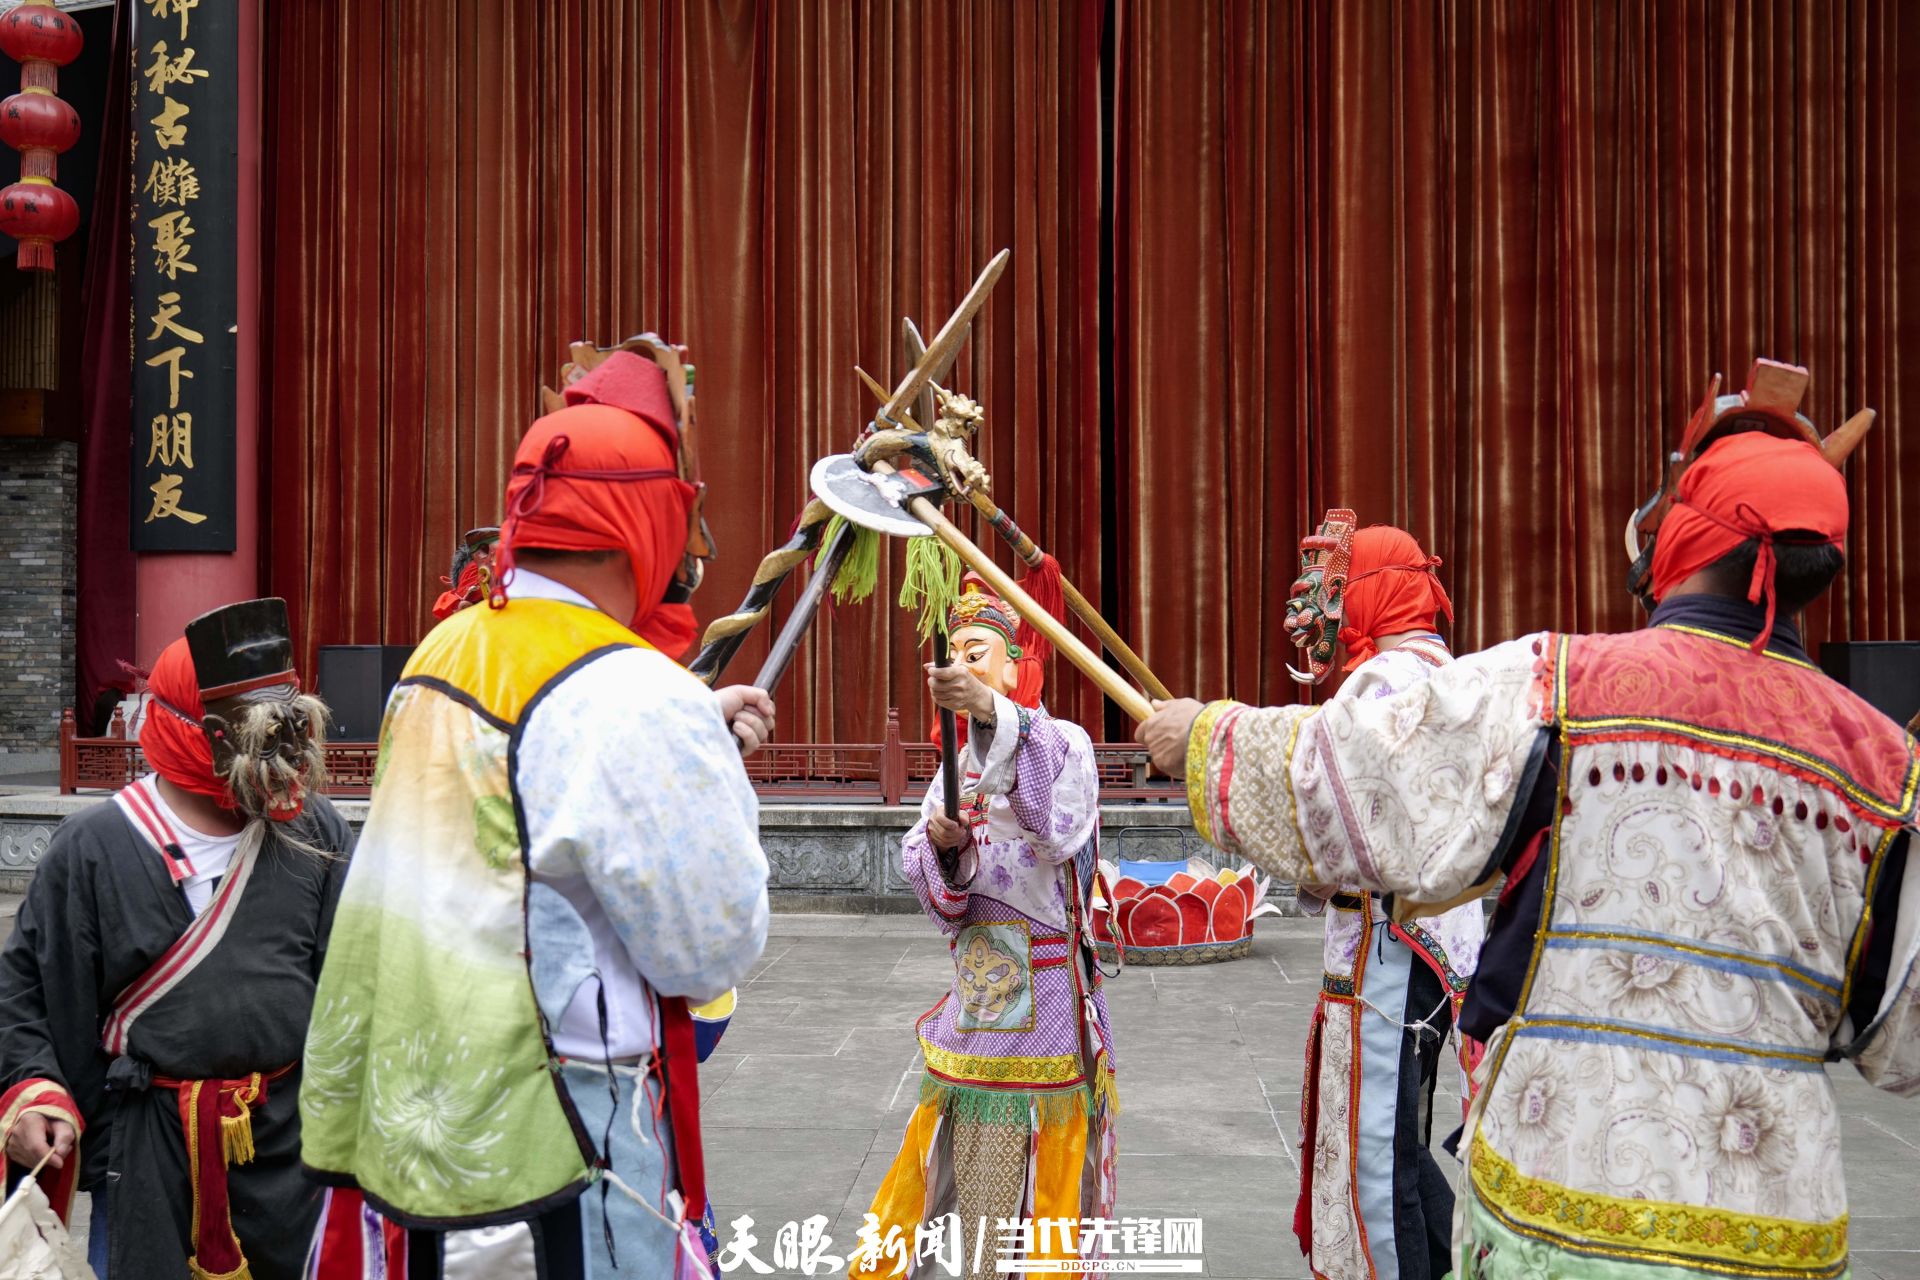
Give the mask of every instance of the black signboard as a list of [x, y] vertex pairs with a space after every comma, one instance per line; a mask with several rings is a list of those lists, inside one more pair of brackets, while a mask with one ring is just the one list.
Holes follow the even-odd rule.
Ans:
[[131, 74], [134, 147], [132, 185], [132, 548], [139, 552], [191, 551], [229, 552], [235, 549], [236, 336], [238, 83], [237, 0], [135, 0]]

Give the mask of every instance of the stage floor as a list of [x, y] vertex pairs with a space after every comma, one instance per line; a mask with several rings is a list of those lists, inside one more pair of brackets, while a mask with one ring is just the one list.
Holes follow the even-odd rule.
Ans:
[[[740, 992], [739, 1009], [719, 1049], [702, 1072], [708, 1177], [723, 1241], [734, 1218], [752, 1216], [757, 1256], [769, 1261], [779, 1226], [820, 1213], [829, 1218], [834, 1252], [850, 1252], [863, 1214], [893, 1158], [917, 1094], [920, 1069], [911, 1023], [940, 996], [950, 974], [945, 944], [919, 916], [774, 915], [767, 950]], [[1120, 1065], [1120, 1216], [1202, 1218], [1205, 1276], [1237, 1280], [1301, 1280], [1309, 1275], [1290, 1231], [1298, 1171], [1294, 1152], [1303, 1037], [1319, 981], [1319, 922], [1262, 918], [1252, 957], [1188, 969], [1132, 968], [1107, 987]], [[1920, 1182], [1920, 1105], [1871, 1089], [1849, 1068], [1831, 1069], [1842, 1108], [1856, 1280], [1913, 1280], [1920, 1275], [1920, 1228], [1912, 1213], [1913, 1187]], [[1458, 1112], [1457, 1073], [1443, 1068], [1435, 1141]], [[9, 932], [19, 895], [0, 895], [0, 926]]]
[[[735, 1019], [703, 1074], [708, 1181], [724, 1241], [730, 1219], [749, 1214], [765, 1260], [780, 1224], [824, 1213], [838, 1253], [850, 1250], [863, 1215], [895, 1154], [921, 1075], [911, 1022], [937, 999], [952, 975], [945, 943], [923, 917], [775, 915], [766, 954], [742, 989]], [[1304, 1035], [1320, 980], [1320, 922], [1262, 918], [1252, 957], [1223, 964], [1177, 969], [1133, 967], [1107, 987], [1120, 1071], [1120, 1217], [1202, 1217], [1205, 1275], [1240, 1280], [1295, 1280], [1309, 1275], [1290, 1228], [1298, 1175], [1295, 1149]], [[1920, 1275], [1920, 1227], [1912, 1213], [1913, 1186], [1920, 1182], [1920, 1105], [1871, 1089], [1850, 1067], [1832, 1069], [1842, 1109], [1853, 1218], [1854, 1274], [1859, 1280], [1913, 1280]], [[1436, 1145], [1458, 1121], [1458, 1072], [1443, 1065], [1434, 1129]]]

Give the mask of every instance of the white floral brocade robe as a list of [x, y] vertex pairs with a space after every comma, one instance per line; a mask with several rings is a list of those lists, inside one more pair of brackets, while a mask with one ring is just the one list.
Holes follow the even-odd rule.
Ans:
[[[1207, 838], [1284, 879], [1360, 886], [1425, 902], [1450, 902], [1507, 866], [1518, 887], [1495, 920], [1488, 953], [1512, 939], [1522, 971], [1478, 977], [1512, 984], [1511, 1010], [1490, 1040], [1466, 1137], [1468, 1172], [1456, 1233], [1460, 1276], [1667, 1279], [1705, 1275], [1830, 1277], [1848, 1274], [1847, 1215], [1837, 1110], [1823, 1064], [1845, 1056], [1879, 1087], [1920, 1093], [1920, 877], [1903, 874], [1920, 795], [1914, 740], [1807, 662], [1705, 627], [1661, 625], [1617, 636], [1533, 635], [1457, 661], [1397, 695], [1264, 710], [1215, 702], [1194, 723], [1187, 780], [1195, 818]], [[1516, 860], [1515, 830], [1545, 761], [1557, 758], [1544, 828]]]
[[[1296, 1228], [1315, 1275], [1326, 1280], [1372, 1280], [1376, 1275], [1404, 1280], [1429, 1274], [1424, 1239], [1429, 1214], [1443, 1233], [1452, 1205], [1431, 1189], [1445, 1184], [1425, 1150], [1424, 1116], [1438, 1044], [1425, 1049], [1426, 1079], [1421, 1081], [1422, 1038], [1447, 1036], [1476, 966], [1485, 932], [1485, 914], [1478, 900], [1397, 928], [1365, 886], [1348, 883], [1326, 897], [1303, 885], [1298, 900], [1309, 914], [1325, 914], [1322, 987], [1310, 1033], [1301, 1108], [1301, 1202], [1296, 1208]], [[1350, 673], [1335, 698], [1373, 700], [1404, 692], [1453, 660], [1439, 636], [1420, 636], [1376, 655]], [[1476, 1047], [1462, 1035], [1456, 1039], [1464, 1095]]]

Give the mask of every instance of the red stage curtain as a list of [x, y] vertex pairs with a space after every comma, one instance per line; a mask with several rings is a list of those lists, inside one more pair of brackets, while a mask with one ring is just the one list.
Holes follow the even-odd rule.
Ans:
[[1409, 528], [1445, 560], [1465, 650], [1536, 628], [1623, 629], [1640, 618], [1624, 589], [1623, 525], [1716, 369], [1739, 390], [1755, 355], [1808, 364], [1814, 381], [1805, 411], [1825, 431], [1864, 405], [1880, 410], [1879, 424], [1849, 470], [1856, 512], [1846, 584], [1809, 616], [1810, 636], [1882, 640], [1920, 634], [1920, 437], [1901, 429], [1902, 391], [1920, 398], [1920, 374], [1898, 367], [1893, 335], [1914, 330], [1920, 295], [1898, 289], [1898, 227], [1920, 216], [1920, 165], [1895, 142], [1920, 127], [1920, 14], [1891, 0], [1539, 5], [1526, 0], [1270, 5], [1244, 0], [1185, 7], [1125, 0], [1117, 18], [1116, 394], [1125, 504], [1138, 518], [1117, 528], [1124, 624], [1169, 679], [1203, 694], [1282, 701], [1292, 695], [1279, 619], [1298, 535], [1333, 504]]
[[[698, 601], [709, 617], [732, 609], [762, 552], [786, 535], [817, 454], [846, 447], [873, 408], [850, 368], [895, 374], [902, 312], [934, 326], [996, 248], [1015, 257], [953, 380], [990, 410], [983, 452], [1001, 498], [1177, 689], [1271, 700], [1290, 696], [1280, 618], [1299, 534], [1335, 502], [1410, 528], [1444, 559], [1466, 649], [1535, 627], [1630, 627], [1620, 529], [1715, 368], [1739, 386], [1756, 354], [1811, 366], [1810, 417], [1829, 430], [1863, 404], [1882, 419], [1851, 471], [1857, 513], [1846, 586], [1811, 618], [1814, 638], [1920, 635], [1920, 488], [1920, 439], [1902, 439], [1896, 334], [1920, 332], [1920, 291], [1898, 288], [1899, 226], [1920, 220], [1920, 171], [1895, 145], [1920, 130], [1920, 19], [1892, 0], [1537, 5], [1524, 0], [975, 3], [398, 0], [376, 8], [312, 4], [270, 6], [270, 575], [314, 644], [416, 640], [459, 531], [496, 518], [504, 464], [571, 338], [611, 339], [650, 326], [693, 347], [721, 562]], [[871, 741], [889, 704], [924, 724], [917, 652], [897, 610], [878, 601], [827, 620], [782, 692], [782, 737]], [[1083, 679], [1056, 662], [1054, 706], [1098, 728], [1100, 702]], [[765, 648], [763, 632], [728, 675], [749, 678]]]
[[[270, 7], [270, 188], [275, 192], [270, 406], [272, 587], [293, 602], [307, 646], [417, 640], [460, 530], [496, 520], [505, 463], [572, 339], [612, 340], [649, 327], [690, 345], [695, 361], [710, 515], [723, 555], [697, 601], [708, 617], [732, 610], [763, 552], [784, 539], [804, 499], [811, 459], [849, 446], [875, 406], [852, 372], [857, 363], [888, 383], [900, 372], [898, 318], [912, 313], [929, 335], [999, 247], [1015, 254], [952, 379], [990, 408], [984, 453], [1003, 503], [1083, 581], [1098, 581], [1098, 561], [1099, 4], [675, 3], [408, 0], [371, 9], [311, 3]], [[782, 737], [877, 739], [887, 705], [905, 707], [914, 732], [926, 701], [916, 648], [896, 609], [878, 601], [825, 621], [782, 690]], [[1083, 681], [1060, 675], [1056, 700], [1072, 715], [1097, 716], [1098, 699]], [[727, 678], [750, 679], [783, 610], [741, 652]]]

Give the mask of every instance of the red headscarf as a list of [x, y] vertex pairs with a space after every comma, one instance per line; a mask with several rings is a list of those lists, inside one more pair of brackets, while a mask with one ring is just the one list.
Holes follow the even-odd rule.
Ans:
[[234, 808], [225, 783], [214, 775], [211, 746], [201, 725], [204, 710], [188, 641], [183, 637], [172, 642], [159, 657], [146, 681], [153, 700], [142, 725], [139, 742], [148, 764], [160, 775], [188, 792], [213, 798], [228, 809]]
[[495, 602], [506, 599], [515, 550], [528, 547], [567, 551], [619, 550], [627, 553], [639, 604], [629, 627], [666, 654], [677, 657], [688, 649], [698, 633], [691, 607], [661, 603], [684, 554], [695, 488], [677, 474], [674, 426], [663, 371], [651, 361], [630, 353], [617, 353], [566, 392], [570, 406], [536, 421], [520, 444], [504, 504], [506, 514], [495, 576]]
[[1352, 538], [1350, 566], [1344, 598], [1343, 624], [1338, 637], [1350, 657], [1345, 670], [1352, 671], [1376, 654], [1378, 638], [1409, 632], [1431, 630], [1437, 613], [1453, 621], [1452, 605], [1435, 572], [1443, 561], [1426, 553], [1411, 535], [1393, 526], [1379, 525], [1358, 530]]
[[1652, 567], [1654, 599], [1658, 601], [1693, 574], [1713, 564], [1750, 539], [1759, 539], [1760, 544], [1747, 596], [1749, 603], [1766, 603], [1766, 623], [1752, 648], [1762, 652], [1772, 632], [1776, 609], [1774, 544], [1779, 533], [1803, 530], [1814, 536], [1791, 541], [1841, 546], [1849, 521], [1849, 503], [1844, 478], [1813, 444], [1752, 431], [1723, 438], [1708, 447], [1683, 473], [1671, 509], [1658, 530]]

